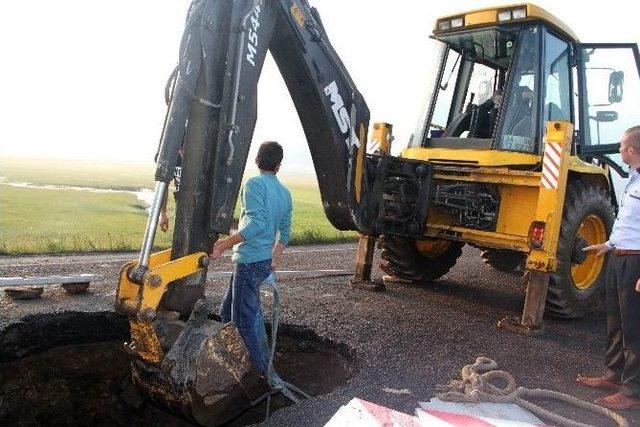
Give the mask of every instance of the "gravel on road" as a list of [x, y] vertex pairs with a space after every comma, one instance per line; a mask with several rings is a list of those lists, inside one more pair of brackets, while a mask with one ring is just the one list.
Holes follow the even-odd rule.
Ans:
[[[427, 401], [435, 395], [435, 386], [459, 377], [461, 368], [481, 355], [496, 359], [500, 368], [514, 374], [519, 386], [557, 390], [591, 401], [603, 393], [575, 385], [575, 376], [580, 373], [597, 373], [602, 370], [605, 340], [605, 316], [601, 307], [582, 320], [564, 321], [545, 319], [546, 331], [541, 337], [529, 337], [498, 330], [495, 325], [503, 316], [519, 316], [523, 304], [525, 287], [521, 277], [497, 271], [482, 263], [478, 250], [467, 246], [457, 264], [447, 275], [434, 283], [426, 285], [395, 284], [380, 293], [349, 288], [344, 272], [354, 268], [356, 244], [291, 247], [286, 251], [281, 269], [289, 271], [278, 276], [283, 308], [283, 323], [311, 329], [321, 337], [347, 346], [356, 354], [357, 372], [350, 381], [333, 392], [277, 411], [265, 425], [284, 426], [303, 425], [320, 426], [327, 422], [340, 406], [357, 397], [412, 414], [419, 401]], [[0, 275], [4, 277], [92, 273], [103, 276], [106, 280], [92, 284], [88, 294], [69, 296], [58, 286], [46, 288], [42, 299], [33, 301], [14, 301], [3, 295], [0, 299], [0, 334], [10, 325], [33, 314], [71, 311], [103, 311], [112, 309], [119, 269], [124, 262], [137, 257], [130, 254], [106, 254], [0, 257]], [[221, 301], [232, 265], [229, 256], [211, 263], [206, 294], [217, 304]], [[605, 420], [591, 417], [582, 411], [552, 402], [543, 402], [550, 408], [581, 421], [605, 426]], [[640, 425], [640, 410], [621, 412], [634, 425]], [[373, 275], [379, 277], [382, 273], [376, 268]]]

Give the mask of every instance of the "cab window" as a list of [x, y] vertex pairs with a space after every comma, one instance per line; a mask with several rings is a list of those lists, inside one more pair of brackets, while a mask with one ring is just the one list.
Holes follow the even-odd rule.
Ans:
[[637, 124], [638, 114], [640, 107], [640, 81], [638, 67], [633, 49], [624, 47], [599, 47], [581, 47], [579, 54], [581, 71], [583, 75], [583, 89], [582, 106], [584, 122], [582, 132], [582, 143], [586, 145], [606, 145], [619, 143], [621, 136], [626, 129]]
[[537, 149], [535, 136], [536, 132], [536, 124], [537, 86], [538, 82], [537, 75], [537, 59], [539, 55], [539, 33], [540, 29], [537, 25], [523, 29], [518, 40], [518, 45], [510, 88], [503, 110], [504, 115], [501, 130], [496, 141], [497, 148], [503, 150], [516, 151], [528, 153], [535, 153]]
[[547, 32], [545, 36], [545, 53], [544, 72], [545, 96], [544, 101], [543, 122], [554, 121], [571, 121], [570, 71], [569, 54], [569, 47], [568, 43]]

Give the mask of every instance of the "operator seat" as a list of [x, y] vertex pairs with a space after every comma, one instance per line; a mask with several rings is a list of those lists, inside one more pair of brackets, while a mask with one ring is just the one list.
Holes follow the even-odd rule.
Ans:
[[462, 113], [456, 116], [447, 127], [443, 133], [442, 137], [459, 137], [465, 131], [469, 130], [468, 138], [491, 138], [495, 122], [497, 105], [494, 97], [502, 93], [497, 92], [488, 99], [479, 105], [469, 104], [466, 110]]
[[500, 90], [496, 90], [492, 96], [478, 106], [477, 114], [472, 118], [470, 126], [469, 137], [486, 139], [487, 138], [491, 138], [497, 119], [498, 111], [501, 101], [502, 93]]

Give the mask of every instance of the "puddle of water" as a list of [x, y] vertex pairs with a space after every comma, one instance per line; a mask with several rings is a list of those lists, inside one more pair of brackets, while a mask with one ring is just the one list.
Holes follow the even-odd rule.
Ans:
[[149, 210], [154, 198], [154, 191], [149, 189], [141, 189], [138, 191], [133, 193], [139, 201], [143, 202], [147, 208], [147, 210]]
[[60, 190], [83, 191], [94, 193], [117, 193], [132, 194], [149, 209], [154, 197], [154, 191], [150, 189], [142, 188], [137, 191], [106, 189], [101, 189], [97, 188], [76, 186], [56, 185], [38, 185], [26, 182], [4, 182], [4, 177], [0, 177], [0, 184], [18, 188], [27, 188], [51, 190]]

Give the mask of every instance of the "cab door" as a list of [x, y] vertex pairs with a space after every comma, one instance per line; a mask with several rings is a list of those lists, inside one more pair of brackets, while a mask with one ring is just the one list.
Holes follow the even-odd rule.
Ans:
[[628, 166], [622, 162], [619, 150], [621, 137], [625, 130], [633, 126], [640, 125], [640, 56], [637, 43], [626, 44], [577, 44], [577, 68], [579, 92], [579, 136], [578, 155], [583, 158], [596, 158], [609, 165], [614, 172], [611, 175], [616, 195], [618, 201], [624, 186], [625, 180], [628, 176]]

